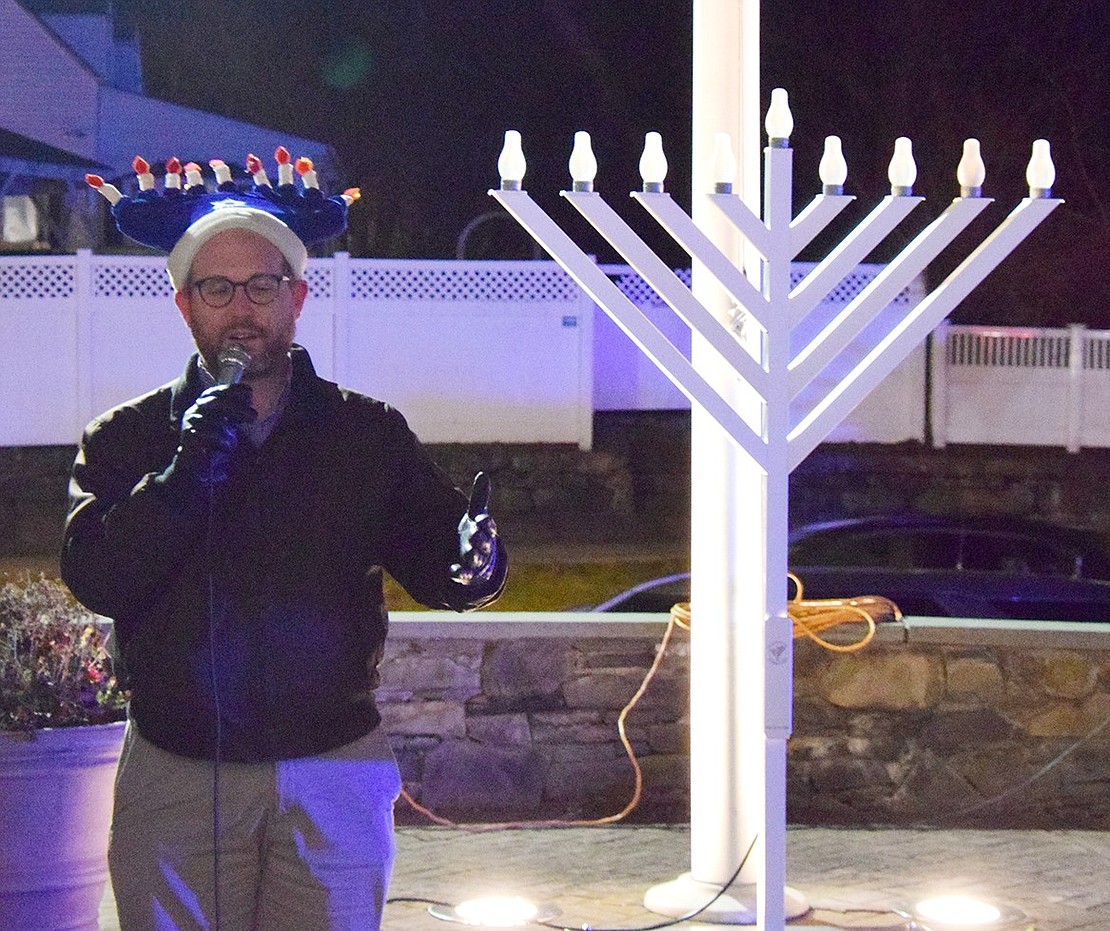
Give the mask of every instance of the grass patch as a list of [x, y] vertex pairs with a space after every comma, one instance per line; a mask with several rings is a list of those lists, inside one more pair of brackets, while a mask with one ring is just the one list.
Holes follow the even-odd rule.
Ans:
[[[689, 570], [689, 558], [682, 557], [639, 558], [627, 561], [612, 559], [583, 562], [532, 561], [513, 556], [507, 584], [501, 597], [486, 610], [493, 611], [564, 611], [597, 604], [636, 584], [662, 576]], [[386, 598], [389, 610], [423, 610], [392, 579], [386, 578]]]

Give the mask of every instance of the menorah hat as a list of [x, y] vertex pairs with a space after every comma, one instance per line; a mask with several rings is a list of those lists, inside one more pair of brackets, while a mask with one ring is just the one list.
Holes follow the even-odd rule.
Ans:
[[[173, 287], [179, 291], [185, 288], [192, 263], [201, 247], [216, 234], [235, 228], [252, 232], [270, 241], [286, 259], [295, 277], [303, 277], [307, 264], [307, 246], [334, 237], [346, 229], [347, 207], [359, 197], [358, 189], [349, 189], [339, 196], [325, 197], [319, 188], [312, 162], [302, 157], [292, 164], [288, 151], [280, 146], [276, 153], [280, 183], [273, 188], [258, 158], [250, 154], [245, 163], [254, 185], [243, 190], [232, 179], [230, 166], [219, 160], [210, 161], [218, 182], [214, 191], [207, 190], [197, 163], [184, 165], [185, 183], [182, 187], [182, 164], [174, 157], [166, 163], [164, 191], [155, 190], [149, 164], [139, 156], [133, 162], [140, 190], [129, 197], [96, 175], [86, 175], [86, 181], [108, 199], [118, 229], [131, 239], [168, 252], [167, 267]], [[299, 191], [293, 182], [294, 169], [303, 181]]]

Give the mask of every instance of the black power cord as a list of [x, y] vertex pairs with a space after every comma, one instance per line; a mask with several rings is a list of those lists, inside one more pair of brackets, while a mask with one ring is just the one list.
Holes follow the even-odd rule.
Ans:
[[[736, 881], [749, 858], [758, 838], [756, 834], [735, 871], [713, 896], [705, 904], [682, 916], [649, 925], [632, 928], [596, 928], [587, 922], [577, 928], [571, 929], [564, 925], [547, 922], [532, 922], [538, 926], [553, 929], [557, 931], [656, 931], [674, 926], [688, 921], [704, 912], [720, 899]], [[425, 904], [431, 906], [451, 907], [450, 903], [423, 897], [398, 896], [385, 899], [387, 904]]]
[[735, 871], [713, 896], [705, 904], [682, 916], [649, 925], [632, 928], [597, 928], [587, 923], [576, 929], [569, 928], [564, 925], [544, 922], [537, 923], [545, 927], [555, 929], [559, 931], [656, 931], [660, 929], [668, 928], [688, 921], [703, 913], [719, 900], [736, 881], [747, 862], [758, 839], [756, 834]]

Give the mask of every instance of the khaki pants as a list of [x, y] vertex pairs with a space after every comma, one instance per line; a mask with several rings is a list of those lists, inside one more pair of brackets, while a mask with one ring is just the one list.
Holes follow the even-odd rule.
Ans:
[[117, 774], [109, 866], [122, 931], [316, 931], [320, 929], [379, 929], [394, 852], [393, 805], [401, 788], [398, 769], [385, 735], [379, 731], [321, 756], [262, 764], [220, 763], [219, 772], [218, 922], [213, 834], [214, 763], [167, 753], [141, 737], [130, 724]]

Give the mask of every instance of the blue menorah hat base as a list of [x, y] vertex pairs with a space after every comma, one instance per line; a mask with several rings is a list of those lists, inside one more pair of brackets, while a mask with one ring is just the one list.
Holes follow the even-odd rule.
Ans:
[[[305, 184], [301, 191], [291, 182], [272, 187], [252, 155], [255, 182], [252, 188], [242, 189], [230, 178], [230, 171], [224, 162], [213, 161], [219, 183], [215, 191], [206, 190], [196, 164], [186, 166], [188, 185], [182, 189], [176, 158], [167, 163], [166, 189], [154, 190], [146, 161], [136, 158], [141, 190], [129, 197], [96, 176], [88, 176], [88, 182], [112, 202], [111, 212], [119, 230], [132, 240], [168, 252], [167, 267], [175, 289], [180, 290], [187, 284], [190, 268], [199, 249], [212, 237], [225, 230], [242, 229], [264, 237], [280, 250], [297, 278], [303, 276], [307, 263], [307, 246], [335, 237], [346, 229], [348, 205], [359, 196], [354, 188], [339, 196], [325, 197], [315, 183], [315, 174], [309, 161], [300, 159], [297, 167]], [[282, 164], [292, 175], [291, 165]]]

